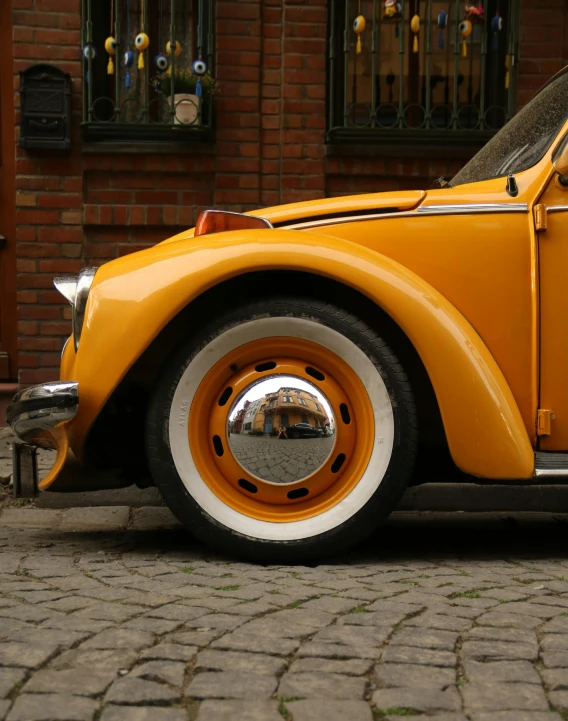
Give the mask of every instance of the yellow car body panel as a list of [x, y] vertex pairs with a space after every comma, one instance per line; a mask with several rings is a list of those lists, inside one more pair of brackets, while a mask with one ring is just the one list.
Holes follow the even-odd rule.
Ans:
[[124, 375], [168, 321], [200, 294], [223, 281], [246, 272], [274, 270], [303, 271], [322, 275], [356, 289], [384, 309], [407, 334], [423, 361], [437, 396], [452, 457], [462, 470], [473, 475], [496, 478], [530, 478], [534, 467], [532, 445], [516, 401], [498, 364], [477, 332], [455, 306], [423, 278], [397, 261], [355, 243], [325, 235], [288, 230], [235, 231], [164, 244], [108, 263], [97, 272], [90, 295], [78, 354], [69, 343], [62, 362], [62, 378], [80, 383], [79, 413], [67, 426], [71, 448], [79, 458], [88, 430]]

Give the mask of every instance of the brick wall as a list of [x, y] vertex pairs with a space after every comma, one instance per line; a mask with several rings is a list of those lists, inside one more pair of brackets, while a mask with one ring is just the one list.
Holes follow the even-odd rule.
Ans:
[[[56, 378], [63, 339], [70, 333], [70, 310], [52, 287], [52, 276], [80, 269], [153, 244], [193, 224], [201, 208], [214, 206], [237, 210], [343, 194], [429, 186], [432, 177], [454, 174], [464, 160], [432, 158], [370, 156], [367, 147], [340, 155], [325, 154], [327, 0], [216, 0], [216, 74], [222, 90], [216, 104], [216, 144], [182, 149], [165, 145], [144, 152], [134, 146], [133, 152], [92, 152], [93, 148], [83, 148], [79, 129], [82, 99], [79, 0], [13, 0], [15, 72], [39, 62], [49, 62], [71, 74], [73, 83], [72, 151], [68, 154], [16, 151], [18, 272], [18, 318], [20, 382], [27, 384]], [[522, 0], [520, 103], [524, 103], [542, 83], [568, 61], [568, 11], [563, 0]]]

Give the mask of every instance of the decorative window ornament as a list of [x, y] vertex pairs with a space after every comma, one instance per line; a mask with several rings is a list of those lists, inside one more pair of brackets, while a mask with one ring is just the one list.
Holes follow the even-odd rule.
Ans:
[[396, 20], [395, 29], [395, 37], [399, 38], [399, 21], [402, 17], [402, 2], [396, 2], [396, 0], [385, 0], [383, 8], [383, 18], [386, 20]]
[[138, 63], [138, 69], [144, 69], [144, 51], [148, 48], [150, 41], [148, 35], [143, 32], [137, 35], [135, 39], [135, 44], [136, 48], [139, 52]]
[[109, 56], [109, 59], [107, 67], [107, 74], [113, 75], [115, 70], [114, 67], [113, 57], [116, 55], [116, 51], [117, 45], [115, 38], [109, 35], [105, 42], [105, 49]]
[[86, 83], [90, 82], [89, 76], [88, 65], [89, 60], [93, 61], [96, 59], [97, 53], [96, 49], [93, 45], [89, 43], [84, 46], [82, 51], [83, 57], [87, 63], [87, 66], [85, 74], [85, 79]]
[[498, 2], [495, 16], [492, 18], [491, 26], [493, 33], [492, 51], [497, 52], [499, 47], [499, 35], [503, 29], [504, 24], [503, 19], [500, 12], [500, 3]]
[[418, 13], [417, 13], [412, 17], [410, 26], [411, 30], [414, 34], [413, 47], [413, 53], [418, 53], [419, 49], [419, 42], [418, 38], [420, 27], [420, 17]]
[[471, 21], [466, 19], [461, 22], [458, 29], [460, 35], [462, 39], [462, 57], [467, 58], [467, 47], [466, 38], [470, 36], [472, 32], [472, 25]]
[[444, 49], [445, 44], [444, 43], [444, 35], [443, 31], [447, 28], [447, 13], [445, 9], [442, 9], [438, 16], [437, 20], [437, 24], [439, 31], [438, 45], [440, 49]]
[[485, 12], [482, 4], [480, 1], [477, 5], [469, 4], [466, 0], [465, 7], [465, 18], [474, 24], [480, 24], [484, 22], [485, 16]]

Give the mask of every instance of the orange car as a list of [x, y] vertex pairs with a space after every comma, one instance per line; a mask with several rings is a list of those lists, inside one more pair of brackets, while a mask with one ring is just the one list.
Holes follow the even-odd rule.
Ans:
[[[301, 203], [245, 214], [205, 211], [195, 227], [152, 248], [54, 282], [73, 307], [73, 335], [63, 351], [60, 381], [22, 390], [8, 411], [11, 426], [24, 443], [58, 448], [57, 462], [39, 487], [85, 489], [111, 483], [156, 485], [170, 508], [188, 529], [215, 547], [257, 559], [306, 558], [343, 549], [365, 537], [394, 509], [407, 484], [460, 473], [487, 479], [543, 479], [568, 475], [568, 216], [568, 68], [553, 78], [452, 180], [436, 190], [382, 193]], [[278, 429], [300, 423], [327, 430], [311, 439], [278, 438]], [[25, 444], [19, 450], [18, 484], [30, 479]]]

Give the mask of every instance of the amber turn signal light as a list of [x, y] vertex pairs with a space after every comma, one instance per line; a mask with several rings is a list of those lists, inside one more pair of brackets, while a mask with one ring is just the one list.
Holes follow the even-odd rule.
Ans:
[[194, 237], [220, 232], [236, 230], [261, 229], [273, 228], [272, 224], [267, 220], [263, 218], [233, 212], [218, 210], [205, 210], [199, 215], [194, 232]]

